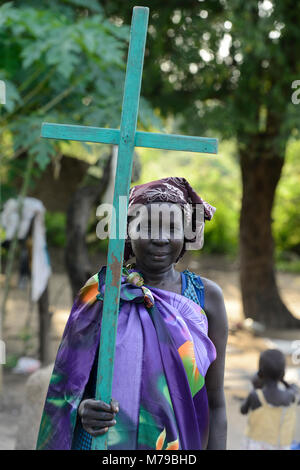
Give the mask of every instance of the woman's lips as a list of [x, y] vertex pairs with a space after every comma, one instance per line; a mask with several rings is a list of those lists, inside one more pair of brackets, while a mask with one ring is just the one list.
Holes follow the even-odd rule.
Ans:
[[151, 253], [150, 255], [153, 259], [160, 260], [165, 258], [170, 254], [168, 253]]

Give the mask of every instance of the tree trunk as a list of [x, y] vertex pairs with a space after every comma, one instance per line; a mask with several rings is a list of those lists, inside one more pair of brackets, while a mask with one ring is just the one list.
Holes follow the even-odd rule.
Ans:
[[240, 150], [240, 158], [243, 187], [242, 206], [240, 220], [240, 276], [244, 315], [262, 323], [270, 328], [291, 328], [300, 326], [300, 321], [293, 317], [280, 298], [276, 282], [274, 263], [274, 244], [271, 225], [271, 213], [276, 187], [279, 180], [284, 161], [280, 156], [266, 150], [266, 146], [262, 144], [261, 136], [258, 136], [247, 149]]
[[110, 173], [110, 162], [111, 158], [109, 158], [105, 166], [102, 177], [97, 184], [81, 187], [76, 190], [69, 205], [67, 213], [67, 222], [66, 227], [67, 237], [65, 253], [65, 261], [67, 270], [71, 285], [73, 300], [80, 289], [93, 274], [91, 269], [86, 241], [86, 232], [92, 207], [100, 200], [108, 184]]
[[38, 301], [39, 323], [39, 357], [42, 364], [44, 366], [48, 365], [51, 361], [51, 353], [50, 349], [51, 345], [51, 337], [50, 333], [51, 327], [51, 314], [49, 311], [48, 284]]

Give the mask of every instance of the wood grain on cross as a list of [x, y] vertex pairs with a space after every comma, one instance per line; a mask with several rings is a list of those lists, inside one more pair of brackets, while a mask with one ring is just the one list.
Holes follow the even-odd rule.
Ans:
[[[134, 147], [145, 147], [206, 153], [217, 153], [217, 139], [141, 132], [136, 130], [140, 93], [149, 11], [147, 7], [134, 7], [131, 26], [129, 47], [123, 101], [120, 130], [114, 129], [44, 123], [42, 127], [42, 137], [50, 138], [110, 144], [118, 145], [118, 156], [113, 203], [116, 216], [112, 218], [111, 232], [116, 233], [116, 237], [109, 240], [103, 309], [96, 390], [96, 399], [110, 402], [111, 397], [117, 322], [119, 307], [121, 272], [123, 261], [125, 239], [119, 235], [119, 231], [127, 217], [127, 210], [122, 214], [123, 222], [119, 219], [119, 198], [124, 195], [128, 200], [131, 178]], [[92, 449], [107, 449], [108, 433], [93, 439]]]

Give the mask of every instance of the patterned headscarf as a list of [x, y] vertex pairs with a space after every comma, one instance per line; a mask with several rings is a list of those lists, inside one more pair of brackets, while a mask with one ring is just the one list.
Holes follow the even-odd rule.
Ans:
[[[174, 203], [181, 206], [187, 217], [190, 218], [192, 225], [194, 231], [196, 228], [196, 221], [195, 219], [196, 213], [194, 209], [197, 203], [203, 205], [204, 220], [211, 220], [216, 210], [216, 208], [205, 201], [198, 195], [190, 185], [185, 178], [179, 177], [169, 177], [132, 187], [130, 191], [129, 198], [128, 215], [130, 215], [130, 210], [133, 205], [142, 204], [144, 205], [156, 202], [165, 203]], [[126, 239], [124, 257], [125, 262], [133, 256], [130, 239]], [[185, 247], [180, 256], [180, 257], [185, 253]], [[193, 242], [193, 240], [189, 240], [189, 242]]]

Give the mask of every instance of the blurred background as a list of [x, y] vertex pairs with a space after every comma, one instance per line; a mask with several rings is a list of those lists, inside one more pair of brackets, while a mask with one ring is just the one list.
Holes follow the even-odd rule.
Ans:
[[[137, 5], [150, 7], [138, 126], [139, 130], [219, 138], [218, 155], [197, 154], [136, 148], [132, 177], [132, 185], [170, 176], [185, 177], [201, 197], [217, 208], [214, 218], [205, 225], [205, 242], [202, 251], [187, 253], [177, 269], [187, 268], [218, 283], [223, 290], [230, 328], [227, 352], [225, 382], [228, 418], [228, 449], [241, 449], [245, 418], [238, 413], [241, 401], [250, 390], [250, 377], [256, 372], [259, 353], [269, 347], [277, 347], [286, 354], [288, 380], [299, 385], [300, 341], [300, 59], [300, 5], [291, 0], [233, 0], [171, 0], [165, 2], [140, 0]], [[0, 280], [1, 344], [5, 346], [5, 363], [1, 369], [0, 394], [0, 449], [32, 448], [52, 365], [74, 297], [84, 282], [106, 262], [107, 240], [99, 240], [96, 235], [97, 218], [96, 210], [100, 203], [111, 201], [117, 150], [111, 146], [42, 139], [40, 135], [42, 122], [119, 128], [132, 9], [136, 2], [116, 0], [1, 1], [0, 12], [0, 80], [5, 83], [6, 100], [0, 104], [1, 252]], [[300, 441], [300, 423], [298, 419], [296, 440]], [[23, 436], [29, 422], [33, 432]]]

